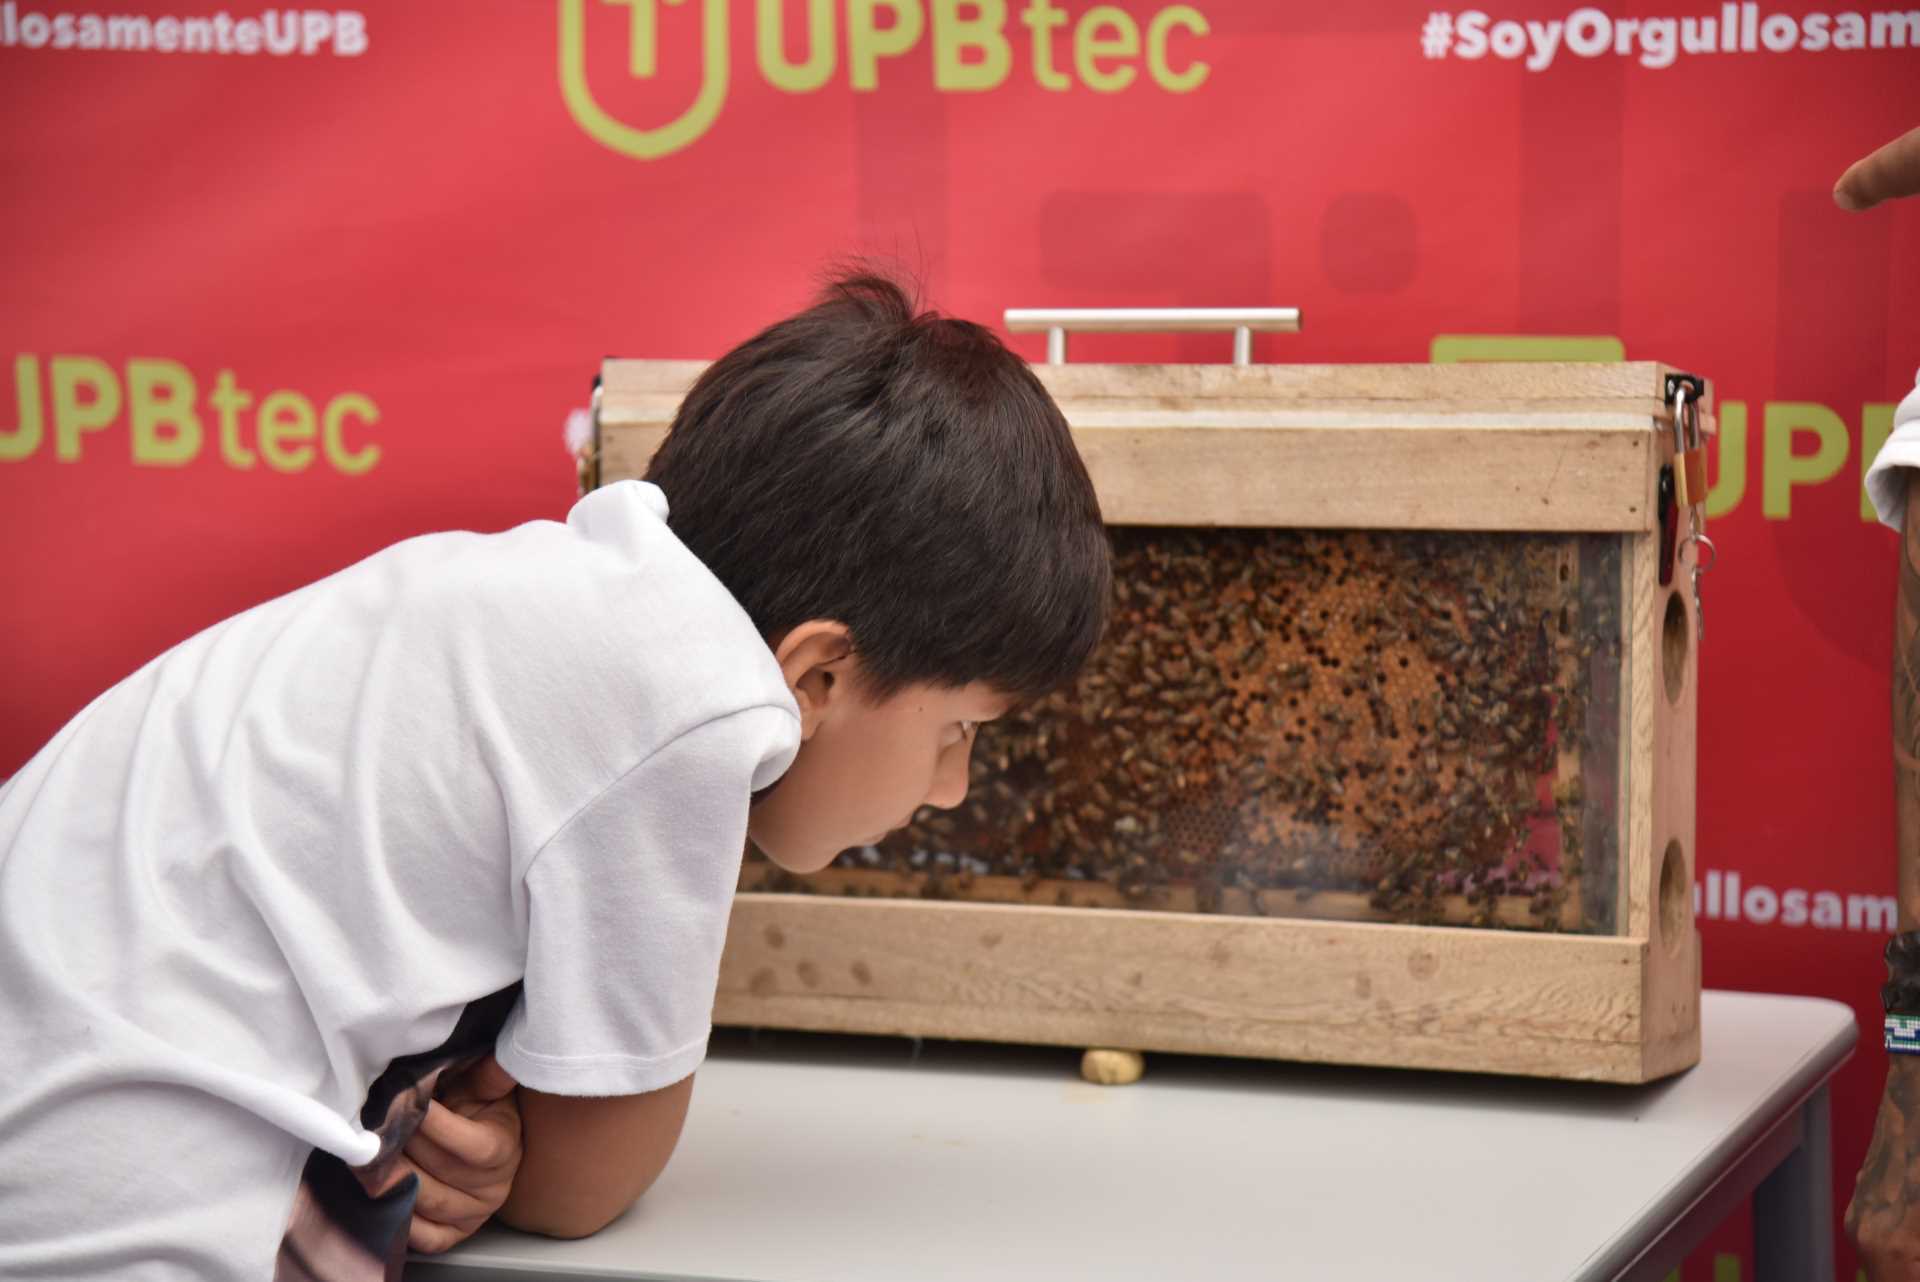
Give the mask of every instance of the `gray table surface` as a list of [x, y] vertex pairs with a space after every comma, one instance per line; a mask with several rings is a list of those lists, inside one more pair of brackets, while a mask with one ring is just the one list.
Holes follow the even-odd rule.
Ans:
[[[1857, 1033], [1850, 1009], [1822, 999], [1715, 992], [1703, 996], [1703, 1058], [1695, 1070], [1643, 1087], [1156, 1055], [1139, 1085], [1105, 1089], [1080, 1082], [1075, 1051], [722, 1030], [698, 1076], [690, 1117], [673, 1163], [637, 1207], [594, 1238], [559, 1243], [489, 1227], [453, 1253], [409, 1266], [409, 1282], [482, 1282], [525, 1275], [784, 1282], [975, 1279], [1470, 1279], [1481, 1282], [1653, 1277], [1704, 1231], [1790, 1154], [1801, 1154], [1793, 1194], [1811, 1221], [1832, 1204], [1825, 1188], [1825, 1081], [1850, 1053]], [[1830, 1245], [1830, 1225], [1805, 1223], [1801, 1235]]]

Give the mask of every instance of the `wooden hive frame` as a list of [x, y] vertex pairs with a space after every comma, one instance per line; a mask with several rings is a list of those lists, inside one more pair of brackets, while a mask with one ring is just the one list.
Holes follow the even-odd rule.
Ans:
[[[1070, 423], [1110, 524], [1610, 533], [1622, 537], [1621, 837], [1616, 935], [1596, 935], [1035, 905], [746, 893], [737, 896], [714, 1009], [717, 1024], [1175, 1051], [1643, 1083], [1694, 1064], [1699, 1056], [1699, 939], [1692, 920], [1697, 624], [1684, 565], [1660, 588], [1655, 486], [1673, 456], [1665, 365], [1608, 364], [1035, 367]], [[703, 362], [607, 361], [583, 485], [640, 476]]]

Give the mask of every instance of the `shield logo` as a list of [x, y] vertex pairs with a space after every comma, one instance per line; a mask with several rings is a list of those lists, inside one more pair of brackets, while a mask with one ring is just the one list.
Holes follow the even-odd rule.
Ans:
[[[611, 116], [595, 100], [587, 80], [585, 61], [585, 0], [559, 0], [559, 71], [563, 97], [573, 118], [590, 137], [616, 152], [647, 161], [679, 151], [703, 135], [715, 119], [727, 94], [729, 70], [729, 22], [726, 0], [702, 0], [703, 65], [701, 86], [691, 106], [671, 122], [657, 128], [641, 129]], [[655, 71], [657, 26], [654, 0], [629, 0], [633, 5], [632, 69], [635, 76], [650, 77]]]

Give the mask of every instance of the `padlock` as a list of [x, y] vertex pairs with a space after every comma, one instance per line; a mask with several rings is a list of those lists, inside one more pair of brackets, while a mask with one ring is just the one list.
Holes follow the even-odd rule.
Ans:
[[1695, 510], [1705, 504], [1708, 490], [1704, 435], [1698, 408], [1698, 391], [1686, 382], [1677, 380], [1673, 386], [1673, 408], [1674, 464], [1681, 506]]

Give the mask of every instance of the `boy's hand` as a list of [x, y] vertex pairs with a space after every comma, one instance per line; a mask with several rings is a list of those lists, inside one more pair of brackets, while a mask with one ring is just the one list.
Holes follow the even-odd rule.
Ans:
[[442, 1252], [471, 1235], [488, 1220], [506, 1199], [521, 1159], [521, 1121], [514, 1082], [490, 1055], [443, 1085], [399, 1161], [394, 1180], [412, 1170], [420, 1179], [409, 1236], [409, 1247], [422, 1252]]

